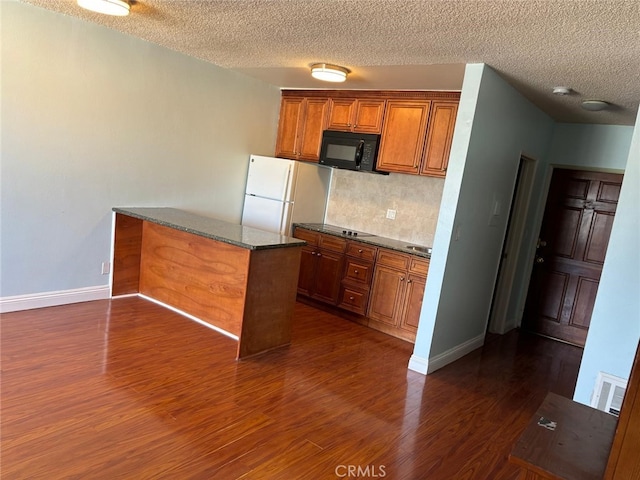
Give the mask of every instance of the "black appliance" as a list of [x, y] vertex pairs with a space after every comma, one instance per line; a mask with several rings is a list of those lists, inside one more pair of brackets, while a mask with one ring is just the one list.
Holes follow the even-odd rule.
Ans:
[[326, 166], [357, 171], [373, 172], [387, 174], [387, 172], [379, 172], [376, 170], [377, 158], [380, 140], [380, 135], [376, 134], [368, 134], [347, 132], [328, 130], [323, 132], [319, 163]]

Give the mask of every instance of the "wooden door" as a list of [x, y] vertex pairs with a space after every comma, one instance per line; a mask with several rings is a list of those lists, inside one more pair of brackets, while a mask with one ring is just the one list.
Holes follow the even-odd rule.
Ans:
[[422, 157], [431, 101], [419, 101], [389, 100], [387, 104], [377, 168], [382, 171], [417, 174]]
[[314, 283], [315, 283], [316, 259], [316, 252], [315, 247], [311, 246], [302, 247], [298, 282], [298, 293], [308, 296], [312, 295]]
[[318, 250], [315, 255], [317, 263], [314, 287], [312, 297], [334, 305], [337, 304], [343, 267], [344, 261], [344, 255], [335, 253], [325, 250]]
[[327, 123], [328, 106], [329, 102], [328, 98], [307, 98], [305, 102], [306, 106], [299, 136], [298, 157], [301, 160], [305, 160], [317, 162], [319, 158], [323, 131], [326, 127]]
[[406, 273], [378, 265], [375, 270], [372, 285], [368, 316], [373, 319], [393, 326], [397, 326], [399, 314], [402, 306], [402, 302], [404, 297]]
[[381, 134], [386, 100], [357, 100], [354, 115], [353, 130], [354, 132], [378, 134]]
[[404, 312], [400, 324], [400, 328], [407, 330], [415, 334], [417, 332], [423, 300], [426, 283], [426, 278], [421, 276], [410, 274], [407, 281], [407, 288]]
[[342, 131], [351, 131], [353, 114], [355, 103], [355, 99], [351, 98], [345, 99], [330, 99], [330, 109], [328, 125], [327, 129]]
[[427, 135], [424, 157], [420, 174], [439, 177], [445, 177], [448, 166], [450, 152], [457, 113], [458, 102], [433, 102]]
[[304, 113], [305, 103], [303, 97], [287, 97], [282, 99], [281, 106], [275, 156], [296, 159], [298, 154], [298, 134]]
[[618, 174], [556, 169], [553, 174], [542, 225], [537, 253], [526, 304], [523, 326], [532, 331], [577, 345], [584, 346], [617, 204], [623, 175]]

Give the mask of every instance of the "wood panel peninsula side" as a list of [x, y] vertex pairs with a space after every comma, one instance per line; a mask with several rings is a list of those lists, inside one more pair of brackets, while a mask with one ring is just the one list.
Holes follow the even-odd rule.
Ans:
[[112, 297], [131, 294], [140, 294], [184, 312], [238, 340], [237, 359], [243, 358], [289, 344], [291, 339], [291, 326], [296, 296], [301, 250], [305, 242], [297, 239], [197, 215], [173, 208], [113, 208], [114, 216]]

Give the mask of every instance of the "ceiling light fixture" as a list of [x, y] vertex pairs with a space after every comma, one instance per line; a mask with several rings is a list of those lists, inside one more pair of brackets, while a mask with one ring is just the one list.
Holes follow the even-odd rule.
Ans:
[[315, 78], [323, 81], [334, 82], [344, 82], [350, 72], [350, 70], [344, 67], [323, 63], [311, 64], [311, 75]]
[[130, 9], [130, 5], [129, 0], [77, 0], [77, 4], [81, 7], [98, 13], [115, 16], [128, 16]]
[[605, 101], [599, 100], [584, 100], [581, 105], [583, 109], [590, 111], [601, 111], [607, 108], [610, 104]]
[[568, 95], [572, 92], [570, 87], [562, 86], [558, 86], [553, 88], [553, 92], [551, 92], [555, 95], [563, 96]]

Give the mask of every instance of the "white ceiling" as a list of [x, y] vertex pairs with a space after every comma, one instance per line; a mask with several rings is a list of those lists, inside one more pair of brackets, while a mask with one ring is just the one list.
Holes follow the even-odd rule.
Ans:
[[[110, 17], [86, 11], [78, 7], [75, 0], [21, 0], [28, 3], [100, 24], [229, 69], [236, 70], [284, 88], [407, 89], [460, 90], [465, 64], [482, 62], [491, 66], [526, 97], [558, 121], [569, 122], [634, 125], [640, 98], [640, 0], [198, 0], [135, 0], [129, 17]], [[338, 86], [310, 79], [308, 65], [317, 62], [337, 63], [352, 70], [349, 80]], [[612, 103], [608, 111], [588, 112], [580, 108], [581, 100], [598, 99]], [[553, 96], [551, 89], [559, 85], [572, 87], [575, 93], [564, 97]]]

